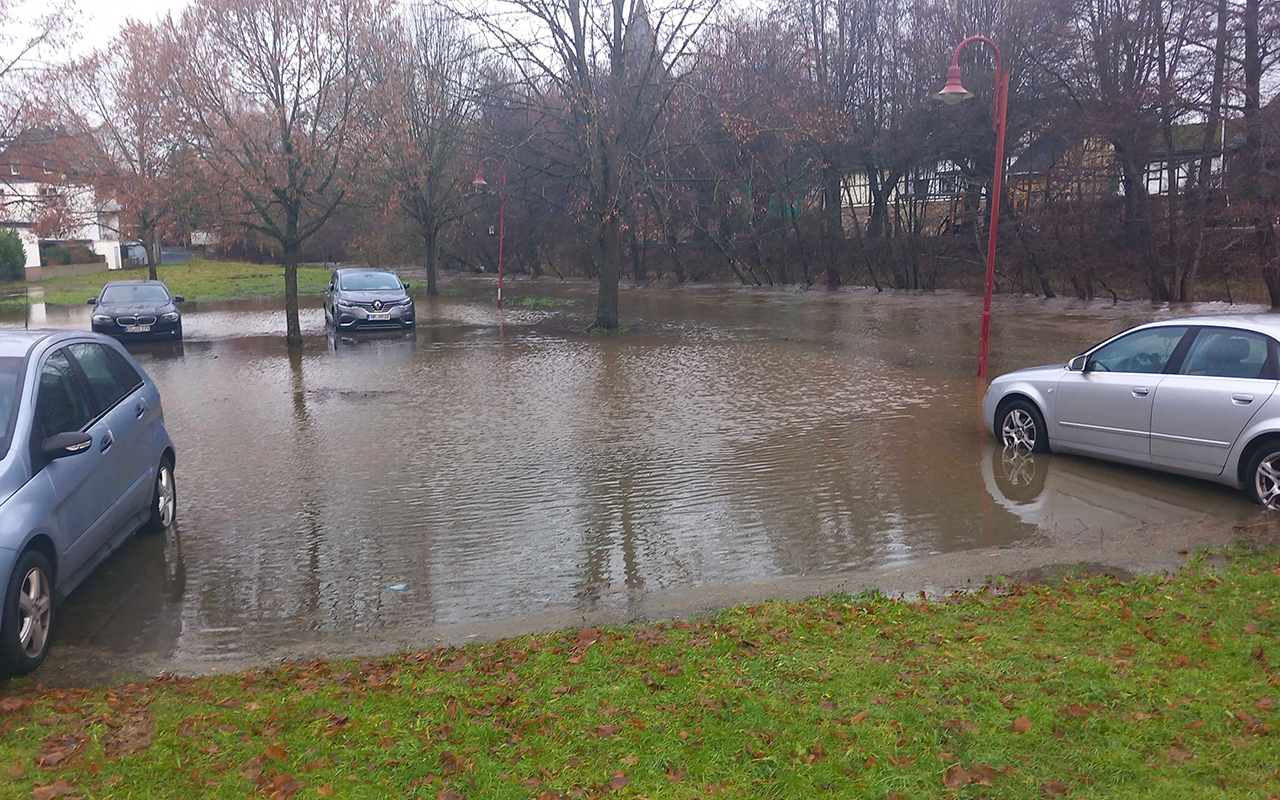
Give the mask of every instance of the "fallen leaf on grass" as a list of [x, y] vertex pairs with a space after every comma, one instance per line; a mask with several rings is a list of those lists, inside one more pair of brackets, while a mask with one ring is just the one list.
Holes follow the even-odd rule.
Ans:
[[52, 784], [45, 786], [40, 786], [33, 789], [32, 796], [32, 800], [47, 800], [72, 794], [77, 789], [72, 785], [68, 784], [62, 780], [57, 780]]
[[19, 762], [15, 764], [8, 769], [8, 774], [10, 778], [16, 780], [25, 777], [26, 771], [22, 763]]
[[287, 752], [281, 744], [277, 743], [267, 747], [264, 751], [263, 756], [270, 760], [284, 760], [287, 756]]
[[961, 766], [957, 764], [950, 767], [944, 772], [943, 781], [945, 787], [953, 790], [962, 788], [970, 782], [970, 777], [967, 771]]
[[1020, 716], [1012, 722], [1010, 730], [1016, 733], [1022, 733], [1031, 729], [1032, 725], [1031, 721], [1025, 716]]
[[1171, 748], [1168, 752], [1169, 758], [1176, 763], [1182, 763], [1192, 761], [1198, 757], [1192, 752], [1182, 748]]
[[255, 757], [241, 765], [241, 776], [250, 781], [256, 781], [262, 774], [263, 770], [261, 757]]
[[1040, 790], [1041, 794], [1046, 796], [1066, 794], [1067, 790], [1065, 783], [1059, 780], [1052, 780], [1040, 785]]
[[11, 713], [21, 710], [31, 705], [33, 701], [26, 699], [14, 697], [5, 697], [0, 699], [0, 712]]
[[604, 738], [611, 738], [618, 730], [616, 726], [610, 725], [598, 725], [595, 731], [597, 737]]
[[325, 784], [316, 788], [317, 795], [325, 797], [334, 795], [334, 790], [333, 786], [329, 784]]
[[621, 772], [615, 772], [607, 787], [610, 791], [618, 791], [626, 787], [629, 783], [629, 779]]
[[854, 715], [851, 719], [850, 722], [851, 725], [855, 725], [860, 723], [866, 719], [869, 713], [867, 710], [863, 710]]
[[464, 800], [463, 795], [458, 791], [451, 789], [442, 789], [437, 792], [436, 800]]
[[1257, 634], [1259, 627], [1256, 622], [1248, 622], [1244, 627], [1243, 631], [1247, 634]]
[[221, 750], [217, 744], [209, 743], [211, 744], [201, 745], [198, 749], [199, 751], [206, 754], [216, 754]]
[[1276, 705], [1276, 700], [1271, 697], [1264, 697], [1255, 704], [1255, 708], [1261, 711], [1270, 712], [1274, 710]]
[[683, 779], [686, 774], [686, 767], [682, 766], [678, 769], [676, 769], [670, 765], [666, 774], [669, 780], [673, 782], [677, 782]]

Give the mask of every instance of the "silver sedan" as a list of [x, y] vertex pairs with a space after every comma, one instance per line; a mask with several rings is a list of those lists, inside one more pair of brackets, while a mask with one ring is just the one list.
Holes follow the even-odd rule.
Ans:
[[1087, 455], [1211, 480], [1244, 490], [1252, 499], [1270, 509], [1280, 509], [1280, 397], [1274, 397], [1280, 370], [1280, 314], [1188, 318], [1145, 324], [1114, 336], [1064, 364], [1023, 369], [992, 380], [983, 401], [984, 422], [1006, 447], [1035, 452], [1051, 451]]

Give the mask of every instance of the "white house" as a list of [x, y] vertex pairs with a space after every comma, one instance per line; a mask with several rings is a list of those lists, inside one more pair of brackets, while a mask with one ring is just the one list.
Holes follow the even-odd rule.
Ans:
[[[101, 198], [86, 178], [89, 171], [85, 166], [93, 149], [83, 146], [83, 141], [60, 131], [31, 131], [20, 135], [0, 153], [0, 228], [16, 229], [24, 246], [28, 279], [42, 276], [40, 245], [52, 243], [85, 247], [94, 254], [107, 269], [122, 269], [121, 248], [118, 232], [120, 207], [113, 198]], [[60, 273], [86, 272], [103, 268], [90, 264], [44, 266], [46, 272], [52, 269]]]

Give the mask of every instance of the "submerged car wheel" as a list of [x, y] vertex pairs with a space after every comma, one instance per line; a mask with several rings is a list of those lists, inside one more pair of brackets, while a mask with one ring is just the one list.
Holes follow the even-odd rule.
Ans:
[[176, 519], [177, 505], [176, 483], [174, 478], [173, 465], [167, 458], [161, 461], [156, 480], [151, 508], [151, 517], [145, 525], [144, 530], [149, 533], [156, 533], [164, 531], [171, 527]]
[[1258, 449], [1251, 459], [1246, 473], [1248, 477], [1247, 488], [1248, 493], [1255, 502], [1270, 510], [1280, 510], [1280, 440], [1273, 440]]
[[1039, 453], [1049, 451], [1047, 431], [1043, 418], [1038, 409], [1027, 400], [1015, 399], [1001, 406], [997, 416], [997, 434], [1004, 447]]
[[21, 675], [33, 671], [43, 663], [48, 651], [54, 616], [52, 570], [47, 558], [37, 550], [28, 550], [19, 557], [5, 593], [2, 622], [0, 626], [0, 670], [9, 675]]

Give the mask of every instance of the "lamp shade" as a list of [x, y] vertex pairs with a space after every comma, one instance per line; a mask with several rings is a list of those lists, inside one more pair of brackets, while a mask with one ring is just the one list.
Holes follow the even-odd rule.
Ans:
[[973, 93], [964, 88], [961, 82], [961, 73], [959, 67], [954, 65], [949, 68], [947, 82], [943, 89], [934, 95], [934, 99], [952, 105], [960, 103], [973, 97]]

